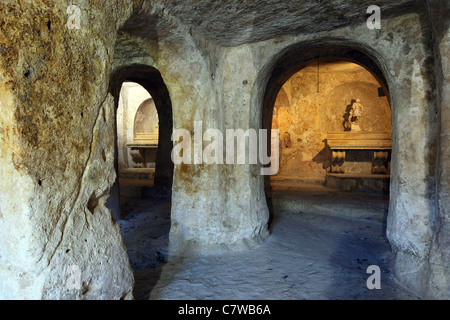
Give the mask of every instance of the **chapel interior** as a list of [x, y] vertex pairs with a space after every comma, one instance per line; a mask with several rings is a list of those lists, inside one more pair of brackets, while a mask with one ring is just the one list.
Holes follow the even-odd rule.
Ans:
[[[437, 0], [379, 1], [375, 7], [362, 0], [341, 1], [291, 0], [210, 1], [109, 0], [75, 2], [18, 0], [0, 3], [0, 300], [249, 300], [342, 300], [446, 300], [450, 298], [450, 69], [450, 2]], [[245, 133], [243, 148], [227, 135], [230, 129]], [[374, 266], [379, 270], [380, 288], [369, 271]], [[214, 163], [203, 161], [214, 150]], [[238, 162], [240, 152], [246, 155], [244, 164]]]

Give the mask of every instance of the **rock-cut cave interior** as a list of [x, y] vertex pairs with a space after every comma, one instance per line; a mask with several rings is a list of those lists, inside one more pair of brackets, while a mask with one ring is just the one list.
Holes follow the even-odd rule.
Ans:
[[264, 1], [161, 1], [157, 0], [81, 1], [72, 5], [59, 1], [2, 1], [0, 10], [0, 300], [397, 300], [450, 299], [450, 39], [450, 2], [437, 0], [380, 1], [371, 7], [366, 1]]

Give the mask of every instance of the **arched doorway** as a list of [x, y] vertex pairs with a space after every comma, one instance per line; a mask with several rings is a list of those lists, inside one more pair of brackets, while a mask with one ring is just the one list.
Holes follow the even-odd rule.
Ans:
[[173, 169], [173, 165], [170, 159], [172, 144], [170, 140], [173, 120], [171, 103], [168, 91], [160, 74], [155, 68], [143, 65], [119, 68], [112, 73], [110, 91], [114, 97], [117, 109], [116, 116], [116, 169], [118, 177], [115, 187], [112, 193], [119, 200], [116, 218], [120, 227], [135, 279], [134, 295], [136, 299], [147, 299], [153, 286], [157, 281], [162, 268], [168, 260], [168, 246], [171, 217], [171, 192]]
[[[319, 256], [325, 251], [328, 258], [331, 279], [345, 279], [348, 274], [358, 274], [359, 270], [365, 271], [367, 264], [381, 265], [386, 278], [392, 276], [388, 262], [392, 253], [387, 233], [390, 204], [391, 187], [391, 176], [396, 174], [396, 166], [392, 169], [389, 164], [390, 157], [397, 158], [395, 141], [391, 143], [392, 139], [396, 140], [395, 112], [384, 71], [379, 66], [376, 54], [367, 54], [357, 49], [359, 45], [341, 45], [338, 39], [327, 45], [317, 45], [318, 42], [291, 46], [268, 63], [260, 78], [264, 89], [261, 97], [263, 129], [280, 128], [280, 169], [278, 177], [265, 177], [264, 185], [271, 217], [268, 223], [273, 236], [285, 222], [280, 217], [287, 213], [298, 218], [297, 231], [305, 241], [303, 245], [313, 249]], [[333, 149], [333, 142], [344, 135], [354, 134], [359, 137], [352, 140], [358, 143], [364, 140], [363, 133], [373, 134], [384, 133], [383, 137], [378, 137], [382, 142], [383, 157], [374, 154], [379, 145], [365, 145], [366, 150], [339, 148]], [[358, 99], [368, 113], [364, 122], [360, 124], [360, 130], [349, 131], [349, 112]], [[329, 284], [330, 297], [343, 285], [339, 280], [332, 280]], [[351, 183], [331, 181], [336, 176], [342, 179], [351, 178]], [[344, 159], [344, 171], [337, 170], [341, 164], [332, 161]], [[376, 175], [371, 181], [363, 175]], [[343, 157], [338, 156], [340, 152], [345, 152]], [[311, 239], [306, 234], [315, 239], [311, 244]], [[391, 115], [391, 103], [394, 110]]]
[[[375, 218], [385, 222], [389, 206], [390, 172], [389, 160], [392, 154], [392, 143], [391, 98], [387, 81], [375, 58], [357, 49], [359, 46], [341, 45], [339, 40], [330, 40], [328, 45], [306, 44], [297, 44], [288, 48], [267, 66], [267, 80], [262, 101], [262, 129], [280, 128], [280, 170], [277, 176], [265, 177], [264, 184], [272, 222], [274, 209], [278, 205], [272, 197], [274, 190], [272, 186], [279, 185], [281, 181], [301, 185], [329, 186], [341, 191], [351, 191], [377, 194], [374, 201], [381, 204], [373, 212], [369, 212], [365, 217]], [[356, 151], [329, 145], [332, 140], [341, 136], [332, 136], [336, 133], [350, 134], [347, 127], [349, 111], [357, 99], [367, 103], [366, 123], [360, 131], [372, 133], [383, 133], [374, 138], [382, 141], [381, 150], [368, 148], [364, 151]], [[339, 213], [345, 213], [342, 209], [346, 202], [338, 199], [337, 203], [341, 206]], [[313, 188], [313, 197], [317, 197], [320, 188]], [[383, 159], [374, 159], [376, 150], [384, 152], [377, 155]], [[294, 108], [293, 114], [288, 113], [286, 105]], [[323, 212], [329, 213], [330, 205], [325, 205]], [[350, 217], [357, 217], [359, 213], [350, 212]], [[347, 173], [341, 168], [343, 159]], [[376, 173], [370, 180], [363, 178]], [[375, 109], [377, 114], [370, 116]], [[358, 137], [355, 141], [362, 139]]]
[[[348, 198], [344, 193], [353, 193], [369, 195], [378, 195], [371, 201], [380, 200], [380, 206], [369, 211], [358, 213], [358, 217], [374, 218], [385, 222], [388, 207], [390, 160], [392, 132], [390, 103], [381, 83], [364, 67], [349, 60], [323, 57], [314, 59], [307, 62], [283, 84], [275, 100], [272, 121], [272, 129], [278, 129], [281, 135], [280, 152], [280, 169], [277, 175], [271, 177], [271, 186], [276, 185], [279, 190], [284, 186], [296, 185], [303, 194], [323, 192], [329, 194], [334, 191], [338, 194]], [[343, 207], [337, 204], [335, 215], [346, 214], [352, 217], [353, 211], [342, 211]], [[327, 203], [327, 211], [331, 210]]]

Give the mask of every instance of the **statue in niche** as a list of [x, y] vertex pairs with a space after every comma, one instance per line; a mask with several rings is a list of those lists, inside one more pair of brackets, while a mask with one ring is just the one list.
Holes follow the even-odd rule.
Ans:
[[291, 148], [292, 146], [292, 142], [290, 136], [291, 135], [287, 132], [286, 131], [283, 137], [282, 142], [281, 144], [283, 148]]
[[360, 104], [360, 99], [356, 99], [356, 101], [354, 100], [348, 112], [348, 116], [347, 120], [345, 124], [345, 129], [348, 131], [353, 131], [357, 132], [361, 131], [360, 124], [360, 119], [363, 111], [363, 107], [361, 103]]

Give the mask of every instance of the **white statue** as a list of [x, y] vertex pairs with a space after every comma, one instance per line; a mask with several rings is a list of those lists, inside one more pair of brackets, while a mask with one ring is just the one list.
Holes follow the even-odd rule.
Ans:
[[356, 99], [356, 102], [353, 103], [351, 108], [349, 112], [348, 122], [347, 126], [349, 127], [351, 131], [361, 131], [360, 124], [360, 118], [362, 114], [363, 110], [363, 107], [361, 103], [360, 104], [360, 99]]

